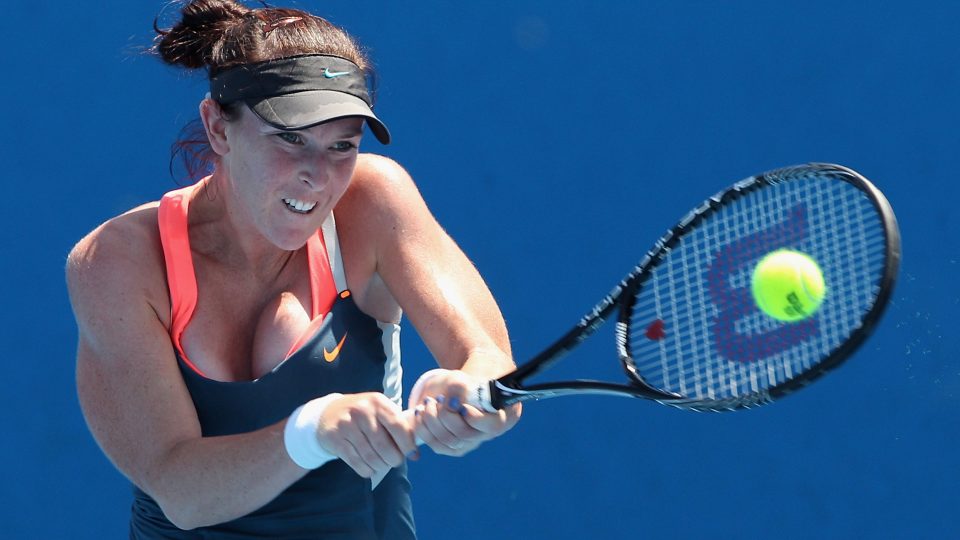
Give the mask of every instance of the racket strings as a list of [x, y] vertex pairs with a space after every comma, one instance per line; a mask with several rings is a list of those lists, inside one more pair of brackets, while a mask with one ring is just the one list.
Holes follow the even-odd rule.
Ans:
[[[629, 322], [628, 345], [639, 375], [651, 385], [696, 400], [732, 401], [748, 400], [812, 370], [853, 332], [876, 299], [886, 254], [886, 238], [882, 222], [868, 197], [851, 183], [810, 175], [750, 192], [704, 220], [671, 249], [640, 290]], [[763, 314], [754, 305], [749, 292], [751, 270], [764, 254], [782, 248], [797, 249], [815, 258], [823, 270], [828, 293], [821, 307], [812, 318], [794, 323], [782, 323]]]

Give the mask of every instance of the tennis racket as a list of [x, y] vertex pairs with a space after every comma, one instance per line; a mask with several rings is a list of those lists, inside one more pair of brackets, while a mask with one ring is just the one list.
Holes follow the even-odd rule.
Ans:
[[[581, 394], [606, 394], [642, 398], [695, 411], [728, 411], [764, 405], [808, 385], [849, 358], [874, 329], [890, 297], [898, 271], [901, 249], [897, 223], [891, 206], [881, 192], [856, 171], [837, 165], [816, 163], [779, 169], [742, 180], [701, 203], [658, 239], [634, 269], [566, 334], [513, 372], [479, 386], [467, 402], [489, 413], [518, 402]], [[750, 277], [754, 266], [764, 254], [786, 247], [806, 253], [820, 263], [828, 292], [814, 316], [797, 322], [781, 322], [759, 311], [750, 293]], [[528, 385], [528, 380], [550, 368], [609, 319], [616, 317], [615, 344], [627, 381], [572, 380]]]

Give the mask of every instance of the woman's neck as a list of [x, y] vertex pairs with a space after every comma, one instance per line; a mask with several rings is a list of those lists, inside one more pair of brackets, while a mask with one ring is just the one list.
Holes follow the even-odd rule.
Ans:
[[199, 181], [198, 188], [194, 191], [189, 208], [189, 231], [192, 251], [219, 264], [232, 269], [239, 273], [268, 279], [277, 276], [297, 252], [284, 250], [271, 243], [257, 231], [251, 220], [242, 215], [231, 196], [229, 185], [222, 174], [216, 173]]

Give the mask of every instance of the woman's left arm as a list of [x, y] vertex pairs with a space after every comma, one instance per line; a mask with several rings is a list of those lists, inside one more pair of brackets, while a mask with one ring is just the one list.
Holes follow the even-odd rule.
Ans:
[[468, 392], [479, 383], [503, 375], [514, 368], [506, 326], [494, 298], [475, 267], [433, 217], [412, 180], [403, 168], [389, 158], [362, 154], [348, 192], [337, 206], [338, 216], [349, 211], [346, 227], [342, 234], [364, 240], [364, 255], [369, 259], [359, 266], [372, 269], [411, 321], [442, 369], [427, 380], [418, 395], [411, 395], [410, 406], [418, 408], [417, 435], [436, 452], [449, 455], [464, 455], [484, 441], [504, 433], [516, 423], [520, 415], [519, 405], [491, 414], [463, 404]]

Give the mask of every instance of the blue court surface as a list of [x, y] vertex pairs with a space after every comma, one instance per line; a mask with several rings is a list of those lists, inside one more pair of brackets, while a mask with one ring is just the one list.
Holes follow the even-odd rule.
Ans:
[[[745, 176], [798, 162], [835, 162], [857, 169], [886, 193], [899, 218], [905, 252], [892, 303], [874, 334], [848, 363], [816, 384], [767, 408], [727, 414], [697, 414], [636, 400], [594, 397], [528, 403], [523, 421], [510, 434], [459, 460], [428, 454], [411, 466], [418, 531], [423, 539], [552, 538], [958, 538], [960, 399], [959, 333], [960, 213], [956, 209], [960, 163], [960, 4], [952, 2], [706, 1], [325, 2], [293, 1], [343, 26], [365, 43], [378, 68], [377, 112], [390, 126], [395, 143], [384, 148], [368, 135], [363, 150], [387, 154], [408, 168], [437, 218], [481, 270], [508, 321], [517, 360], [525, 359], [562, 333], [614, 285], [663, 231], [705, 197]], [[187, 77], [143, 53], [162, 2], [18, 0], [5, 5], [3, 41], [2, 215], [5, 384], [0, 401], [6, 433], [0, 454], [6, 465], [1, 490], [4, 538], [97, 539], [126, 537], [130, 486], [105, 458], [85, 427], [73, 385], [76, 330], [64, 286], [64, 258], [75, 241], [102, 221], [177, 186], [168, 170], [169, 147], [206, 92], [202, 77]], [[551, 376], [619, 376], [611, 338], [592, 339]], [[404, 326], [405, 388], [434, 364], [411, 326]]]

